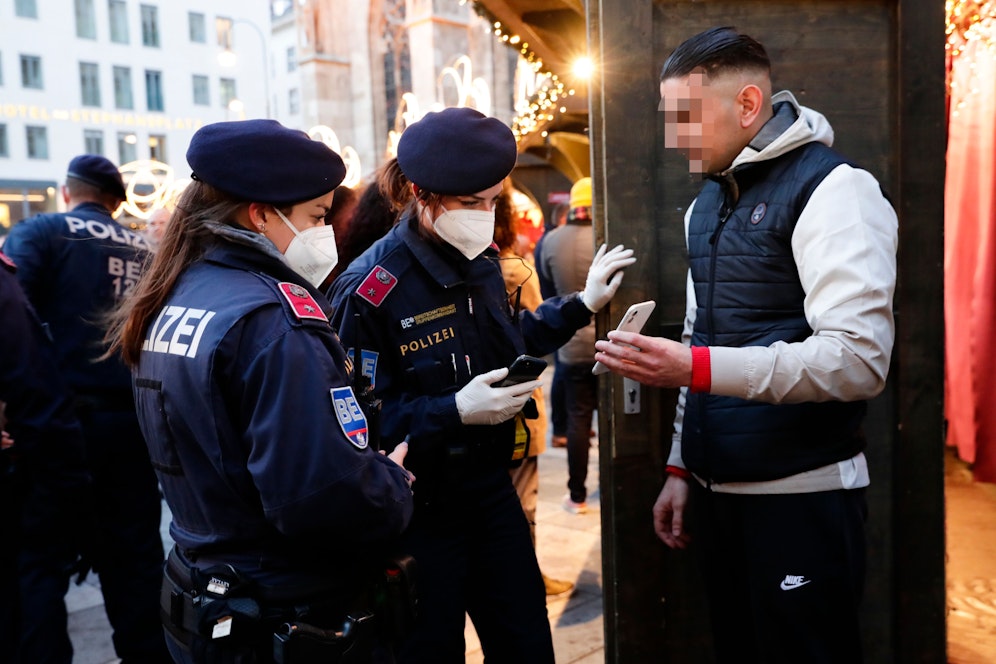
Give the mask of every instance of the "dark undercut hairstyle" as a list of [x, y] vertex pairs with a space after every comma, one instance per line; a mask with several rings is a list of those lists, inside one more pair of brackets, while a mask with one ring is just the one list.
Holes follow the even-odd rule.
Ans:
[[763, 46], [750, 36], [738, 32], [735, 28], [727, 26], [711, 28], [688, 39], [678, 46], [667, 59], [661, 71], [661, 81], [684, 77], [696, 70], [701, 70], [710, 78], [721, 72], [760, 71], [770, 74], [770, 60]]

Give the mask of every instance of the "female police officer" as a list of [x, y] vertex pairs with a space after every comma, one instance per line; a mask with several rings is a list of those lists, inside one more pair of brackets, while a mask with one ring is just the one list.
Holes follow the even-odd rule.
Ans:
[[[346, 615], [361, 616], [365, 576], [360, 561], [383, 554], [407, 524], [413, 510], [409, 474], [401, 466], [405, 445], [386, 457], [368, 447], [365, 418], [346, 379], [346, 357], [327, 321], [328, 301], [314, 289], [334, 266], [336, 254], [331, 229], [322, 222], [345, 171], [342, 159], [324, 145], [269, 119], [210, 124], [195, 132], [186, 155], [195, 180], [184, 192], [154, 260], [117, 320], [115, 343], [133, 370], [135, 395], [143, 432], [173, 517], [170, 532], [176, 544], [168, 559], [162, 601], [170, 651], [178, 661], [270, 662], [274, 656], [274, 628], [282, 633], [283, 661], [300, 662], [294, 638], [310, 629], [342, 631]], [[368, 624], [353, 622], [344, 638], [309, 639], [307, 645], [323, 651], [321, 661], [335, 661], [334, 652], [364, 641]]]
[[401, 662], [463, 663], [465, 612], [472, 618], [488, 662], [550, 662], [554, 659], [543, 584], [523, 512], [508, 473], [518, 417], [539, 380], [506, 387], [495, 387], [518, 354], [545, 355], [568, 340], [615, 292], [623, 276], [619, 270], [633, 262], [631, 250], [601, 251], [593, 264], [584, 293], [543, 303], [536, 312], [512, 313], [492, 242], [495, 202], [517, 158], [516, 144], [510, 128], [469, 108], [450, 108], [430, 114], [407, 128], [399, 142], [397, 160], [416, 197], [394, 229], [359, 258], [333, 283], [334, 320], [346, 347], [354, 349], [354, 364], [370, 377], [384, 407], [383, 427], [386, 436], [410, 435], [409, 466], [418, 479], [415, 486], [416, 512], [403, 545], [419, 564], [419, 614], [414, 632], [400, 651]]

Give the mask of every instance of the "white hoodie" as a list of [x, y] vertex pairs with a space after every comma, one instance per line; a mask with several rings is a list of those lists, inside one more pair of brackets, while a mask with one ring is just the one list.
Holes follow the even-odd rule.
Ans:
[[[799, 343], [777, 342], [767, 347], [710, 347], [711, 371], [710, 393], [772, 403], [792, 403], [835, 400], [850, 401], [873, 398], [884, 388], [894, 340], [893, 297], [896, 281], [897, 217], [872, 174], [843, 163], [832, 171], [815, 190], [800, 215], [792, 237], [792, 250], [805, 294], [804, 311], [814, 335]], [[854, 458], [774, 481], [710, 484], [711, 490], [732, 493], [799, 493], [864, 487], [870, 483], [865, 457], [861, 452]], [[744, 164], [771, 159], [807, 143], [817, 141], [831, 146], [834, 133], [824, 115], [799, 105], [792, 94], [784, 90], [772, 96], [772, 105], [789, 101], [799, 117], [788, 129], [759, 149], [747, 146], [734, 160], [730, 170]], [[684, 466], [680, 459], [682, 425], [687, 388], [680, 389], [669, 465]], [[683, 342], [689, 346], [697, 305], [689, 272]], [[694, 202], [685, 215], [686, 242]]]

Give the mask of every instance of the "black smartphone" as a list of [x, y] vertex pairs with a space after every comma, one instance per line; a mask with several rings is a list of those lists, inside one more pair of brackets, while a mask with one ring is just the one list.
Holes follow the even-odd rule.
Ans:
[[506, 378], [493, 385], [496, 387], [503, 387], [517, 384], [533, 380], [539, 377], [548, 364], [545, 360], [527, 355], [521, 355], [517, 357], [509, 368], [509, 372]]

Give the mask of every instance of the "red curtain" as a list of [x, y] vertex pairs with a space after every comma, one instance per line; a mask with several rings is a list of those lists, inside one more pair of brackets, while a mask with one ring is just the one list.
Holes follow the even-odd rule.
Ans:
[[946, 414], [948, 421], [947, 443], [956, 447], [959, 457], [972, 464], [975, 479], [996, 483], [996, 227], [996, 74], [996, 55], [983, 40], [968, 41], [952, 62], [945, 192], [945, 248]]

